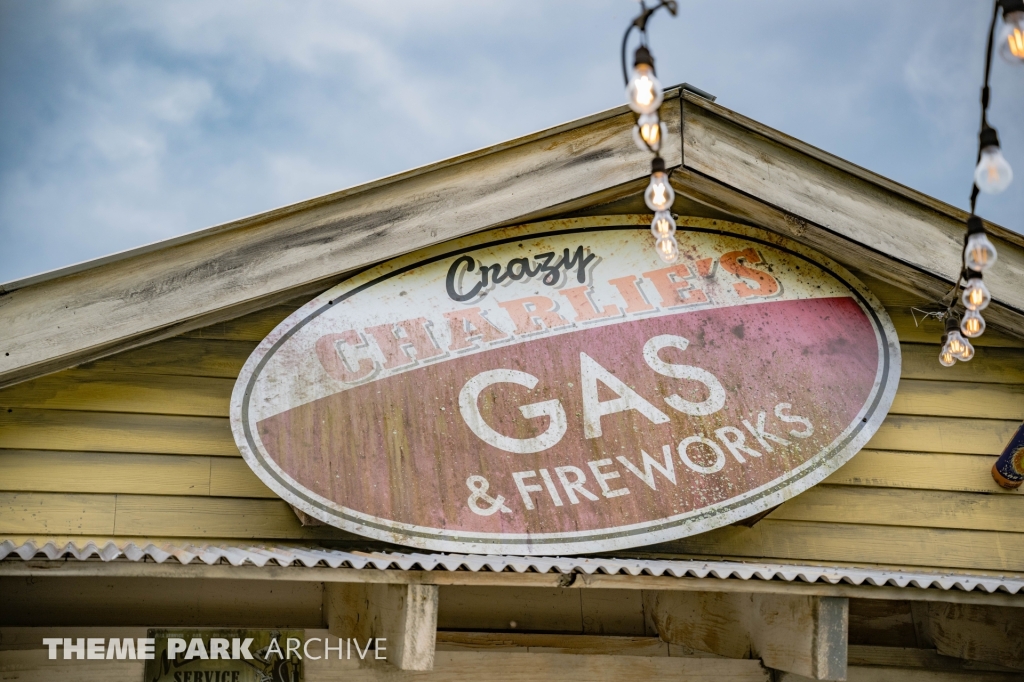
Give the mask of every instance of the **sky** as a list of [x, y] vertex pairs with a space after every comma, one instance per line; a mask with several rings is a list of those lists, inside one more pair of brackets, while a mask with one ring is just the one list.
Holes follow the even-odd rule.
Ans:
[[[633, 0], [539, 0], [346, 2], [342, 0], [163, 0], [159, 2], [0, 0], [0, 283], [230, 221], [493, 144], [624, 103], [618, 46], [638, 6]], [[977, 144], [985, 40], [992, 4], [978, 0], [772, 0], [681, 0], [678, 18], [662, 12], [651, 21], [649, 40], [663, 84], [689, 82], [717, 96], [720, 104], [945, 202], [966, 209]], [[1022, 233], [1024, 225], [1024, 67], [1011, 67], [995, 58], [990, 121], [999, 131], [1004, 153], [1019, 177], [1001, 196], [979, 198], [979, 215]]]

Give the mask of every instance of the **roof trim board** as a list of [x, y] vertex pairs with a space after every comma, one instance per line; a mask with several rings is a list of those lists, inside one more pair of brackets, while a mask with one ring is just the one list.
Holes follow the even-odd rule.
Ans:
[[[672, 175], [676, 189], [716, 209], [726, 211], [804, 242], [870, 274], [936, 300], [948, 293], [959, 270], [967, 214], [707, 101], [684, 93], [683, 104], [684, 166]], [[999, 265], [985, 276], [995, 304], [986, 311], [986, 319], [1019, 335], [1024, 331], [1020, 316], [1024, 315], [1024, 237], [994, 225], [991, 234], [1000, 252]]]
[[[649, 155], [639, 150], [631, 140], [632, 114], [622, 108], [407, 173], [134, 252], [114, 260], [18, 288], [0, 297], [0, 318], [6, 331], [0, 350], [0, 385], [7, 385], [93, 359], [185, 331], [191, 321], [242, 314], [284, 292], [293, 298], [295, 290], [406, 252], [491, 227], [517, 222], [553, 209], [568, 212], [597, 201], [609, 201], [640, 190], [649, 171]], [[678, 107], [668, 106], [665, 117], [669, 127], [665, 156], [670, 166], [679, 165], [681, 149]]]
[[[631, 142], [632, 114], [619, 108], [401, 174], [224, 225], [0, 287], [0, 319], [7, 332], [0, 348], [0, 387], [5, 386], [234, 317], [330, 286], [351, 272], [412, 250], [487, 228], [550, 217], [635, 194], [645, 186], [649, 158]], [[964, 213], [757, 123], [695, 95], [670, 92], [663, 113], [670, 126], [665, 155], [679, 191], [720, 210], [787, 235], [901, 287], [935, 298], [947, 292], [959, 258]], [[988, 280], [994, 296], [989, 322], [1020, 335], [1024, 328], [1024, 238], [996, 226], [991, 227], [1001, 252], [1000, 267]]]

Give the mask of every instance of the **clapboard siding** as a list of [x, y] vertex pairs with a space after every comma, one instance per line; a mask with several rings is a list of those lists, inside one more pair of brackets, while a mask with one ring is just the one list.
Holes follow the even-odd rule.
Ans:
[[946, 453], [881, 451], [863, 450], [849, 462], [825, 480], [826, 484], [877, 487], [974, 492], [1011, 495], [1021, 497], [1019, 492], [1008, 490], [997, 485], [991, 475], [990, 470], [993, 460], [992, 456], [972, 456]]
[[1024, 533], [1024, 527], [1005, 523], [1006, 519], [1024, 517], [1024, 495], [967, 495], [955, 492], [822, 485], [809, 489], [772, 512], [767, 518], [779, 520], [810, 521], [932, 528], [943, 528], [985, 531], [1000, 528], [1010, 532]]
[[[194, 538], [198, 540], [310, 540], [352, 537], [334, 528], [301, 526], [292, 511], [251, 472], [234, 446], [227, 418], [233, 381], [256, 344], [303, 301], [294, 301], [0, 391], [0, 533], [12, 536], [62, 536]], [[999, 489], [988, 474], [993, 460], [1024, 416], [1024, 340], [992, 330], [979, 340], [976, 360], [946, 370], [936, 362], [941, 325], [930, 319], [916, 326], [910, 309], [927, 303], [890, 285], [862, 277], [889, 311], [902, 341], [903, 374], [890, 414], [864, 451], [820, 485], [786, 503], [751, 528], [730, 527], [636, 552], [640, 554], [764, 558], [787, 562], [844, 562], [1024, 572], [1024, 540], [1005, 521], [1024, 514], [1024, 494]]]
[[234, 380], [258, 343], [253, 341], [242, 341], [176, 337], [82, 365], [81, 369], [108, 372], [162, 374], [196, 377], [219, 377]]
[[889, 566], [915, 566], [1024, 572], [1024, 545], [1020, 534], [1006, 532], [776, 520], [766, 519], [751, 527], [730, 526], [679, 540], [629, 552], [630, 555], [664, 557], [676, 555], [729, 558], [773, 558], [790, 561], [838, 562], [861, 565], [873, 563]]
[[231, 393], [235, 379], [191, 376], [159, 375], [123, 372], [100, 372], [84, 370], [69, 370], [60, 373], [0, 390], [0, 406], [28, 408], [219, 417], [228, 418]]
[[76, 411], [9, 408], [0, 412], [0, 447], [18, 449], [49, 449], [109, 452], [130, 452], [227, 456], [238, 457], [239, 453], [233, 439], [228, 418], [220, 418]]
[[866, 447], [873, 449], [956, 453], [962, 454], [999, 455], [1020, 422], [1003, 420], [897, 415], [889, 415], [869, 442]]
[[157, 528], [161, 534], [173, 537], [227, 537], [253, 539], [265, 538], [284, 539], [323, 538], [347, 538], [349, 534], [329, 526], [302, 527], [298, 519], [287, 503], [279, 500], [129, 495], [118, 495], [114, 531], [116, 535], [143, 536]]
[[125, 453], [0, 450], [0, 479], [5, 490], [27, 492], [132, 493], [152, 495], [206, 495], [222, 497], [277, 498], [275, 494], [266, 487], [240, 458]]

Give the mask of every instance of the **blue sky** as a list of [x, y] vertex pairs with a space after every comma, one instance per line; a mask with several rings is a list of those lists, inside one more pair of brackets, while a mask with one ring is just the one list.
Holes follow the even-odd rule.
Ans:
[[[84, 2], [0, 0], [0, 282], [10, 280], [214, 225], [421, 165], [618, 105], [623, 100], [618, 51], [621, 34], [637, 7], [631, 0], [467, 2], [240, 1]], [[984, 40], [992, 4], [975, 0], [823, 2], [819, 0], [680, 0], [680, 16], [659, 15], [651, 24], [651, 43], [663, 83], [690, 82], [718, 96], [721, 104], [946, 202], [966, 208], [976, 146]], [[996, 62], [990, 118], [1019, 177], [1003, 195], [979, 199], [980, 215], [1024, 233], [1024, 70]]]

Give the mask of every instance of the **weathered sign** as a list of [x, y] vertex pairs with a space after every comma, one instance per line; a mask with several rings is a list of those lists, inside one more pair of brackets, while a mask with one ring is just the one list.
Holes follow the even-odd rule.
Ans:
[[683, 218], [678, 235], [682, 258], [670, 266], [658, 261], [643, 216], [616, 216], [544, 223], [491, 231], [434, 247], [381, 264], [324, 293], [286, 319], [259, 345], [241, 372], [232, 397], [232, 427], [240, 450], [256, 474], [288, 503], [327, 523], [377, 539], [439, 551], [538, 554], [603, 551], [669, 540], [720, 527], [774, 506], [817, 483], [852, 457], [874, 433], [891, 404], [900, 372], [899, 342], [885, 310], [857, 280], [832, 260], [773, 234], [729, 223]]

